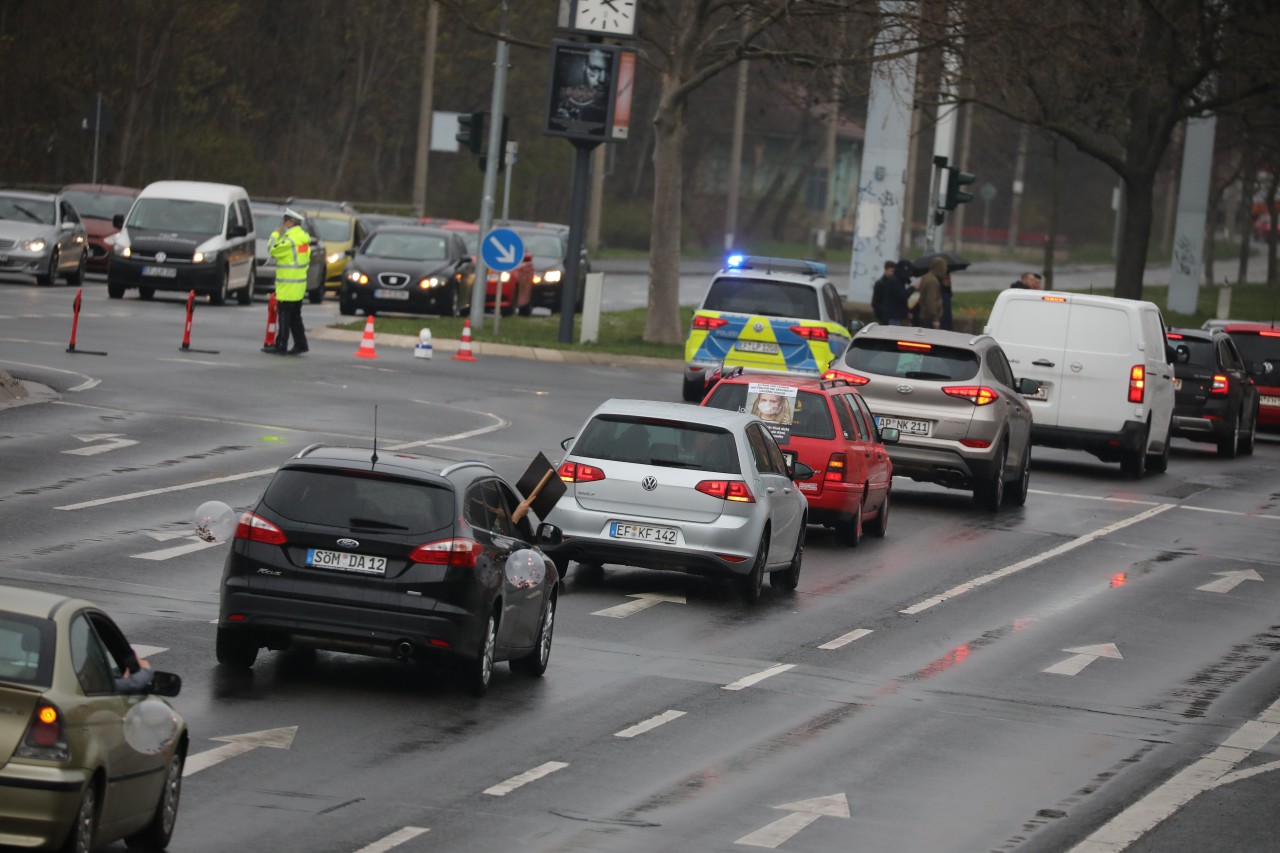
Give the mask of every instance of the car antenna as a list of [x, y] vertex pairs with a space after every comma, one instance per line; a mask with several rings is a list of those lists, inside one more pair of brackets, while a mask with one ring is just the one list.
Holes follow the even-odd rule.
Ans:
[[377, 449], [377, 415], [378, 407], [375, 403], [374, 410], [373, 450], [371, 457], [371, 465], [376, 465], [378, 460]]

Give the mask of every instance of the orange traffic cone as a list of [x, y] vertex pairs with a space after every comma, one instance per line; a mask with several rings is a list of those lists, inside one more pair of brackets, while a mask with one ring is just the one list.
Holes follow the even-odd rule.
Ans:
[[477, 361], [472, 353], [471, 328], [469, 317], [464, 322], [459, 348], [453, 357], [454, 360], [473, 361]]
[[362, 340], [359, 348], [354, 355], [359, 358], [374, 359], [378, 358], [375, 347], [374, 318], [371, 314], [367, 318]]

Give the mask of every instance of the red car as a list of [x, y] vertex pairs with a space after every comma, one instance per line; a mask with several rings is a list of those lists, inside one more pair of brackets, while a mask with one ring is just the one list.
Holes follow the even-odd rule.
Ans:
[[61, 194], [74, 208], [81, 217], [87, 234], [90, 251], [86, 266], [87, 271], [106, 274], [112, 246], [106, 241], [119, 231], [111, 222], [116, 214], [127, 215], [134, 200], [140, 191], [136, 188], [101, 184], [72, 184], [62, 188]]
[[[526, 253], [520, 264], [511, 271], [499, 273], [487, 269], [485, 312], [492, 313], [500, 281], [502, 286], [501, 309], [502, 316], [509, 316], [518, 310], [521, 316], [530, 316], [533, 307], [532, 296], [535, 271], [532, 254]], [[448, 219], [422, 219], [423, 224], [431, 224], [444, 229], [461, 233], [474, 262], [478, 254], [479, 226], [467, 221]]]
[[1224, 330], [1232, 339], [1244, 360], [1249, 376], [1259, 389], [1258, 426], [1273, 429], [1280, 428], [1280, 327], [1274, 324], [1242, 323], [1233, 323], [1225, 326]]
[[864, 528], [876, 536], [885, 536], [889, 517], [893, 465], [883, 444], [897, 442], [897, 429], [878, 430], [874, 416], [855, 388], [843, 379], [825, 380], [814, 377], [733, 373], [721, 378], [702, 402], [703, 406], [758, 414], [773, 434], [789, 464], [799, 460], [814, 470], [814, 477], [796, 484], [809, 503], [809, 522], [834, 529], [839, 540], [850, 546], [859, 544]]

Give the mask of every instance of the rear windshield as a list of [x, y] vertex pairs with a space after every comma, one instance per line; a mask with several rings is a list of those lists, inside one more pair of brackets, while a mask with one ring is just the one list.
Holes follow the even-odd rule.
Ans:
[[1237, 332], [1230, 335], [1246, 363], [1262, 361], [1270, 361], [1273, 366], [1272, 378], [1280, 377], [1280, 336], [1265, 336], [1254, 333], [1243, 333]]
[[136, 201], [126, 223], [130, 228], [142, 228], [200, 235], [213, 235], [222, 233], [224, 210], [221, 204], [178, 199], [147, 198]]
[[[814, 392], [801, 390], [796, 396], [790, 429], [790, 437], [821, 439], [834, 439], [835, 429], [831, 418], [830, 409], [824, 396]], [[734, 411], [745, 412], [749, 384], [721, 383], [715, 387], [705, 406]]]
[[51, 686], [54, 655], [55, 626], [51, 620], [14, 613], [0, 611], [0, 682], [5, 682], [45, 687]]
[[740, 474], [736, 442], [733, 435], [724, 429], [672, 420], [618, 416], [599, 416], [592, 419], [573, 445], [571, 452], [574, 456], [601, 460], [649, 464], [660, 466]]
[[714, 280], [704, 300], [703, 310], [816, 320], [821, 320], [818, 292], [815, 288], [800, 284], [775, 281], [725, 277]]
[[1170, 339], [1169, 344], [1176, 350], [1185, 349], [1189, 354], [1188, 360], [1183, 362], [1180, 358], [1177, 363], [1184, 363], [1192, 366], [1213, 369], [1216, 365], [1215, 346], [1213, 342], [1194, 338]]
[[375, 529], [409, 533], [424, 533], [438, 530], [453, 524], [454, 494], [449, 489], [422, 482], [395, 479], [372, 473], [337, 472], [317, 469], [292, 468], [278, 471], [264, 494], [263, 501], [271, 510], [290, 520], [331, 527]]
[[846, 363], [856, 371], [908, 379], [944, 381], [967, 380], [977, 375], [980, 365], [977, 353], [967, 349], [892, 340], [855, 338], [846, 352]]

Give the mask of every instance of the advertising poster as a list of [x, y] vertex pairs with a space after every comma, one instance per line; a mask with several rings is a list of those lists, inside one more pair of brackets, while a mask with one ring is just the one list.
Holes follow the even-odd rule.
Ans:
[[745, 404], [746, 410], [751, 414], [761, 419], [779, 444], [785, 443], [789, 436], [795, 410], [797, 389], [793, 387], [763, 383], [749, 383]]
[[632, 51], [622, 51], [619, 56], [616, 80], [615, 101], [612, 125], [612, 140], [624, 140], [628, 138], [631, 119], [632, 101], [637, 54]]
[[620, 49], [616, 46], [590, 43], [553, 41], [546, 134], [588, 140], [609, 141], [612, 127], [615, 86]]

